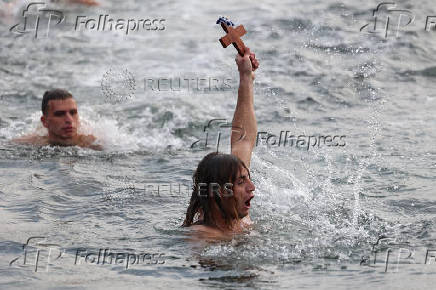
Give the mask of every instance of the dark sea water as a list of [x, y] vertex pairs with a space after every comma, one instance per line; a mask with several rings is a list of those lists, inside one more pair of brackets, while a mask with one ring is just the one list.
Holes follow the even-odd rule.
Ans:
[[[436, 15], [436, 8], [432, 1], [399, 1], [376, 13], [378, 24], [375, 30], [373, 12], [379, 3], [375, 1], [118, 1], [100, 0], [101, 6], [89, 7], [61, 2], [47, 3], [48, 7], [64, 13], [65, 21], [57, 25], [47, 22], [47, 14], [41, 17], [41, 32], [36, 39], [32, 31], [21, 35], [10, 32], [12, 26], [23, 21], [22, 10], [27, 5], [25, 1], [0, 1], [0, 288], [65, 289], [167, 288], [358, 289], [433, 289], [436, 278], [436, 146], [436, 31], [427, 16]], [[245, 26], [248, 33], [242, 38], [260, 61], [255, 87], [255, 108], [259, 131], [277, 135], [266, 143], [259, 142], [253, 154], [250, 173], [256, 187], [251, 213], [254, 226], [249, 233], [235, 237], [231, 242], [197, 245], [187, 241], [187, 231], [180, 227], [189, 201], [192, 174], [202, 157], [216, 149], [216, 137], [220, 131], [224, 137], [218, 149], [227, 153], [229, 128], [219, 128], [219, 124], [231, 121], [236, 103], [238, 76], [233, 48], [222, 49], [217, 39], [225, 34], [215, 21], [222, 14]], [[83, 132], [92, 132], [106, 148], [100, 152], [82, 148], [36, 147], [12, 144], [10, 139], [31, 132], [45, 133], [39, 122], [41, 101], [44, 91], [56, 87], [71, 91], [78, 103]], [[107, 31], [86, 29], [83, 23], [75, 30], [77, 16], [86, 21], [106, 14], [113, 19], [163, 19], [161, 30]], [[343, 136], [341, 146], [278, 145], [279, 134], [308, 136]], [[105, 249], [119, 258], [102, 264]], [[391, 18], [387, 38], [384, 28], [387, 13]], [[211, 119], [222, 119], [208, 127], [204, 128]], [[205, 129], [208, 133], [208, 147], [205, 146]], [[126, 265], [127, 258], [137, 263]]]

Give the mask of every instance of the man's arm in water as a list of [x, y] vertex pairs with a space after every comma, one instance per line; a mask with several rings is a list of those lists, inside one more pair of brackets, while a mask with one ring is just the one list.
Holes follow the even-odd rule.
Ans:
[[[241, 159], [248, 168], [250, 168], [251, 155], [255, 144], [257, 129], [257, 124], [254, 111], [254, 91], [253, 87], [254, 75], [254, 71], [258, 68], [259, 63], [255, 57], [255, 54], [250, 52], [248, 46], [243, 57], [237, 54], [236, 59], [240, 76], [240, 81], [238, 93], [238, 99], [232, 123], [231, 144], [231, 153]], [[246, 135], [241, 140], [241, 133]], [[243, 130], [238, 130], [238, 128]]]

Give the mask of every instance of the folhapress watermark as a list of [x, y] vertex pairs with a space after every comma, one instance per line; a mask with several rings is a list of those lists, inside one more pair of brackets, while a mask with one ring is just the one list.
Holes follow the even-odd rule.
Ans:
[[64, 263], [68, 263], [74, 265], [104, 265], [123, 266], [126, 270], [139, 265], [157, 265], [165, 263], [165, 255], [162, 253], [151, 251], [119, 250], [111, 248], [104, 248], [94, 249], [81, 247], [76, 249], [67, 249], [58, 244], [49, 242], [46, 236], [34, 236], [29, 238], [23, 246], [23, 254], [13, 259], [9, 262], [9, 266], [30, 267], [35, 272], [39, 272], [43, 271], [48, 272], [53, 267], [59, 268]]
[[96, 31], [121, 31], [127, 35], [132, 32], [143, 30], [148, 31], [160, 31], [165, 30], [165, 23], [166, 19], [162, 18], [146, 19], [136, 19], [132, 18], [128, 19], [121, 18], [115, 19], [107, 14], [103, 15], [101, 14], [96, 17], [92, 17], [81, 15], [77, 16], [75, 23], [74, 30], [79, 31], [83, 30]]
[[256, 140], [256, 146], [279, 147], [292, 147], [304, 149], [305, 148], [308, 152], [310, 148], [312, 148], [325, 146], [330, 147], [342, 147], [346, 146], [345, 135], [303, 135], [295, 135], [291, 134], [291, 131], [285, 131], [281, 130], [279, 136], [263, 131], [258, 132]]
[[163, 264], [165, 263], [164, 254], [162, 253], [157, 253], [126, 251], [120, 251], [107, 248], [94, 249], [78, 248], [75, 255], [74, 265], [88, 264], [93, 265], [123, 265], [127, 271], [127, 269], [139, 264], [146, 265], [152, 265]]
[[[120, 32], [126, 35], [141, 31], [162, 31], [166, 29], [166, 19], [161, 17], [135, 18], [118, 18], [108, 14], [102, 14], [93, 16], [79, 15], [75, 15], [74, 20], [73, 31], [93, 31], [98, 32], [109, 31]], [[66, 19], [65, 15], [61, 10], [48, 8], [46, 2], [31, 2], [23, 9], [21, 21], [10, 28], [10, 32], [20, 35], [29, 33], [33, 33], [35, 39], [43, 36], [48, 37], [51, 29], [62, 24], [66, 27]]]
[[[263, 131], [258, 131], [257, 134], [255, 146], [266, 146], [267, 148], [278, 147], [294, 147], [298, 149], [306, 149], [308, 152], [310, 148], [331, 147], [336, 147], [340, 148], [346, 146], [346, 135], [319, 135], [291, 134], [291, 131], [287, 130], [282, 130], [278, 135]], [[226, 133], [231, 138], [231, 142], [235, 143], [244, 139], [246, 133], [244, 128], [234, 126], [225, 119], [212, 119], [206, 123], [203, 129], [204, 134], [204, 138], [197, 140], [191, 144], [191, 149], [199, 149], [203, 150], [215, 147], [217, 152], [223, 149], [222, 146], [227, 144], [223, 141], [223, 137]]]

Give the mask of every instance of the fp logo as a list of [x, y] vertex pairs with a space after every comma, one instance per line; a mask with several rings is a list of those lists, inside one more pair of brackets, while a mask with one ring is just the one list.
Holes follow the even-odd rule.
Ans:
[[397, 5], [393, 2], [383, 2], [378, 5], [373, 11], [374, 24], [371, 31], [370, 23], [366, 24], [360, 28], [360, 31], [367, 29], [369, 33], [374, 33], [380, 30], [384, 31], [384, 37], [387, 38], [391, 26], [393, 21], [398, 20], [394, 31], [396, 31], [396, 37], [399, 37], [400, 29], [410, 24], [414, 21], [415, 17], [411, 11], [403, 9], [395, 9]]
[[[24, 9], [22, 15], [23, 19], [23, 23], [19, 23], [11, 27], [10, 30], [13, 33], [21, 35], [30, 32], [34, 32], [34, 37], [37, 38], [40, 29], [45, 29], [46, 31], [45, 35], [48, 37], [50, 26], [54, 19], [56, 19], [55, 25], [61, 24], [65, 18], [63, 12], [57, 10], [47, 9], [44, 2], [32, 2]], [[41, 28], [40, 25], [41, 16], [45, 16], [48, 20], [47, 26], [45, 28]], [[31, 25], [33, 22], [33, 26]]]
[[[28, 238], [26, 242], [23, 246], [23, 255], [17, 257], [10, 261], [9, 266], [12, 266], [13, 264], [25, 266], [29, 265], [34, 267], [34, 271], [38, 272], [39, 269], [44, 260], [46, 261], [46, 271], [48, 272], [50, 265], [55, 261], [61, 258], [65, 251], [60, 245], [46, 242], [46, 237], [38, 236]], [[22, 260], [22, 263], [19, 261]]]
[[[221, 128], [231, 128], [231, 136], [230, 136], [232, 143], [238, 142], [244, 138], [246, 133], [242, 127], [232, 126], [232, 124], [227, 122], [226, 119], [213, 119], [208, 122], [206, 126], [204, 126], [203, 131], [205, 135], [204, 145], [199, 147], [208, 148], [209, 143], [210, 133], [212, 133], [217, 126], [218, 128], [218, 132], [216, 135], [216, 150], [218, 153], [222, 135]], [[202, 140], [198, 140], [191, 144], [191, 149], [199, 146]]]

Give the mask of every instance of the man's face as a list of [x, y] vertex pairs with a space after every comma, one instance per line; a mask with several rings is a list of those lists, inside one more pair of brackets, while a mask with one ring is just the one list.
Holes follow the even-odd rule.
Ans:
[[249, 179], [248, 172], [244, 167], [238, 173], [237, 177], [233, 186], [233, 193], [236, 200], [236, 207], [239, 217], [242, 218], [248, 215], [251, 204], [250, 205], [251, 200], [254, 196], [253, 192], [255, 189], [253, 182]]
[[64, 100], [50, 100], [48, 103], [48, 109], [46, 114], [41, 117], [41, 120], [45, 128], [47, 128], [49, 132], [49, 136], [54, 137], [60, 140], [71, 140], [77, 136], [78, 119], [77, 104], [73, 98], [69, 98]]

